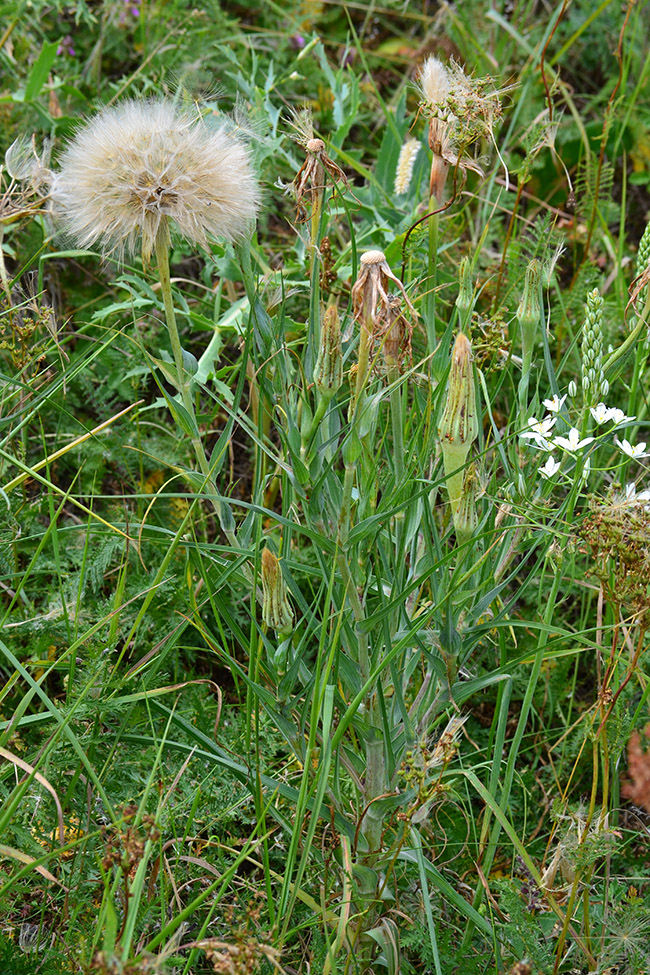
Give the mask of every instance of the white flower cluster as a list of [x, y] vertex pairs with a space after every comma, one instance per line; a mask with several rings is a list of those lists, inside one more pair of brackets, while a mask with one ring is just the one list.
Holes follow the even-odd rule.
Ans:
[[[551, 398], [542, 401], [549, 413], [540, 420], [533, 416], [529, 419], [527, 429], [520, 433], [520, 437], [528, 441], [531, 445], [550, 453], [557, 448], [568, 454], [574, 455], [595, 441], [596, 437], [590, 436], [582, 438], [578, 428], [572, 427], [566, 436], [553, 435], [553, 430], [558, 418], [559, 413], [567, 397], [555, 395]], [[595, 407], [590, 407], [590, 413], [597, 424], [613, 423], [613, 429], [625, 423], [635, 420], [635, 416], [627, 416], [622, 409], [608, 407], [602, 402]], [[621, 451], [631, 458], [637, 460], [650, 456], [650, 451], [646, 451], [646, 443], [632, 444], [626, 439], [620, 440], [615, 437], [614, 441]], [[545, 464], [537, 470], [544, 479], [552, 478], [560, 470], [561, 462], [555, 460], [553, 456], [549, 456]], [[642, 492], [635, 498], [646, 501], [645, 494], [650, 500], [650, 492]], [[626, 489], [630, 501], [629, 489], [634, 490], [634, 484], [629, 484]]]

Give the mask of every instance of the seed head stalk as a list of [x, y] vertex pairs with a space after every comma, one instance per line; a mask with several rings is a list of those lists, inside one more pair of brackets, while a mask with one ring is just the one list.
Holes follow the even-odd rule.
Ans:
[[323, 209], [324, 185], [324, 170], [319, 161], [316, 168], [312, 197], [312, 206], [310, 226], [309, 258], [310, 272], [310, 323], [305, 362], [306, 368], [310, 369], [314, 361], [319, 346], [320, 336], [320, 314], [321, 308], [319, 250]]
[[[172, 294], [169, 259], [170, 236], [167, 220], [162, 219], [154, 243], [156, 262], [163, 300], [165, 315], [177, 377], [177, 384], [185, 410], [196, 426], [196, 416], [191, 391], [190, 383], [186, 378], [186, 373], [183, 362], [183, 352], [178, 330]], [[192, 435], [191, 440], [195, 455], [201, 471], [209, 484], [211, 480], [211, 470], [202, 441], [197, 435]], [[234, 548], [239, 548], [239, 543], [233, 530], [227, 527], [226, 520], [222, 515], [222, 504], [213, 496], [213, 504], [229, 542]]]
[[343, 496], [339, 521], [339, 542], [344, 547], [347, 539], [352, 495], [356, 470], [363, 449], [363, 445], [357, 431], [365, 400], [364, 391], [369, 372], [370, 354], [372, 335], [374, 303], [368, 288], [364, 293], [362, 311], [360, 318], [360, 332], [355, 386], [351, 400], [349, 413], [351, 424], [351, 428], [347, 450], [344, 447], [344, 462], [345, 468]]

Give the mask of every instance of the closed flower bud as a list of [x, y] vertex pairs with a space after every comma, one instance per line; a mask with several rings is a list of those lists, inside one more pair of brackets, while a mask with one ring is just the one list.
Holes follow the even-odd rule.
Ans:
[[467, 311], [472, 308], [473, 300], [473, 285], [471, 269], [471, 263], [468, 257], [466, 256], [462, 258], [459, 268], [459, 292], [456, 301], [456, 306], [462, 311]]
[[523, 295], [517, 310], [517, 318], [522, 328], [536, 325], [540, 322], [541, 310], [539, 289], [541, 272], [540, 264], [536, 259], [529, 263], [526, 271]]
[[330, 399], [341, 386], [343, 379], [343, 364], [341, 346], [341, 333], [338, 313], [335, 305], [330, 305], [325, 312], [321, 331], [319, 355], [315, 365], [313, 377], [316, 389], [321, 396]]
[[458, 471], [465, 463], [472, 444], [478, 436], [479, 426], [475, 385], [473, 372], [471, 346], [467, 337], [462, 332], [457, 335], [452, 352], [452, 359], [445, 406], [438, 430], [447, 480], [447, 485], [452, 501], [459, 496], [462, 490], [463, 471]]
[[266, 547], [261, 554], [261, 576], [263, 595], [262, 617], [264, 622], [269, 628], [277, 631], [282, 635], [286, 635], [291, 631], [293, 624], [293, 613], [287, 598], [286, 589], [279, 561], [275, 555]]
[[466, 335], [462, 332], [457, 335], [452, 351], [452, 357], [445, 408], [438, 429], [440, 440], [443, 446], [463, 448], [467, 451], [478, 435], [479, 430], [474, 379], [473, 373], [471, 345]]
[[540, 292], [541, 268], [538, 260], [534, 260], [529, 263], [526, 271], [523, 295], [517, 310], [517, 317], [521, 332], [522, 354], [522, 376], [519, 386], [519, 404], [522, 412], [526, 412], [528, 408], [528, 391], [536, 332], [539, 326], [541, 317], [541, 303]]

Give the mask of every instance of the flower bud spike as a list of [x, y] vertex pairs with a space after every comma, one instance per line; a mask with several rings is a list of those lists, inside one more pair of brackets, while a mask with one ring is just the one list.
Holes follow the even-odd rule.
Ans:
[[583, 398], [585, 407], [593, 407], [603, 399], [606, 394], [604, 387], [605, 381], [603, 367], [603, 334], [602, 330], [603, 308], [603, 299], [597, 288], [588, 294], [585, 309], [585, 321], [583, 332], [581, 349], [582, 357], [581, 369]]

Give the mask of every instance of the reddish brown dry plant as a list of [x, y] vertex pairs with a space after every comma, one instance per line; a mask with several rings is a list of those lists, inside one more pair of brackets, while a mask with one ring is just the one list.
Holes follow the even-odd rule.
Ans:
[[[629, 780], [623, 782], [620, 793], [650, 814], [650, 751], [643, 749], [641, 736], [638, 731], [634, 731], [630, 738], [627, 750]], [[650, 723], [644, 727], [644, 733], [646, 748], [650, 742]]]
[[201, 948], [204, 952], [214, 971], [218, 975], [254, 975], [258, 972], [264, 959], [278, 972], [283, 972], [280, 962], [280, 952], [269, 945], [246, 936], [242, 937], [237, 936], [233, 942], [226, 942], [215, 939], [210, 939], [194, 943], [193, 947]]
[[96, 975], [153, 975], [161, 970], [158, 960], [155, 956], [146, 956], [135, 962], [128, 962], [124, 964], [118, 956], [101, 951], [97, 951], [93, 956], [90, 966], [90, 971]]
[[643, 505], [634, 505], [618, 498], [613, 491], [607, 503], [592, 503], [592, 512], [584, 521], [578, 533], [586, 542], [593, 559], [593, 570], [601, 583], [611, 605], [629, 608], [640, 626], [645, 630], [650, 624], [650, 595], [648, 591], [648, 584], [650, 561], [650, 512], [646, 511]]
[[387, 305], [382, 306], [374, 324], [373, 335], [373, 345], [379, 346], [382, 350], [385, 364], [388, 369], [393, 365], [400, 369], [405, 361], [412, 362], [412, 342], [413, 324], [405, 318], [402, 308], [402, 299], [400, 295], [389, 295]]
[[[123, 874], [125, 878], [132, 876], [143, 857], [147, 840], [156, 841], [159, 837], [154, 818], [146, 814], [142, 818], [142, 823], [141, 827], [130, 825], [124, 829], [120, 829], [118, 824], [109, 828], [102, 828], [105, 839], [105, 854], [102, 861], [102, 865], [105, 871], [109, 871], [115, 865]], [[130, 822], [137, 814], [137, 806], [126, 806], [123, 812], [123, 818], [125, 822]]]

